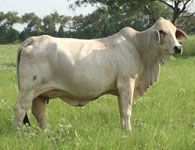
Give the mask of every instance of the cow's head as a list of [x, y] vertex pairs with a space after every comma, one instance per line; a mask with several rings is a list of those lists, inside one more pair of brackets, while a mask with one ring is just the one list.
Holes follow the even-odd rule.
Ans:
[[180, 43], [178, 43], [182, 40], [187, 38], [187, 37], [186, 33], [181, 30], [177, 28], [168, 20], [161, 18], [158, 20], [157, 20], [153, 27], [155, 30], [156, 38], [158, 42], [160, 49], [169, 54], [181, 54], [182, 52], [182, 47]]

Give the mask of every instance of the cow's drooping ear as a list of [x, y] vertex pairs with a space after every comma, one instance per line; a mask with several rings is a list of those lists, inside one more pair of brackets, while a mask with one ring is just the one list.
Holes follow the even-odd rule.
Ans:
[[161, 39], [160, 34], [158, 30], [154, 29], [153, 32], [153, 36], [155, 40], [159, 43], [161, 43]]
[[188, 37], [186, 33], [180, 29], [177, 29], [175, 34], [177, 39], [177, 40], [181, 41], [182, 40], [187, 39], [187, 37]]

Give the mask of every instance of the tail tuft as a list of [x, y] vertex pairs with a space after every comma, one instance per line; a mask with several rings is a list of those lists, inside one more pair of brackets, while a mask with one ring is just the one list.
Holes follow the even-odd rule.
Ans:
[[30, 127], [30, 123], [26, 112], [24, 119], [23, 120], [23, 124], [28, 124]]

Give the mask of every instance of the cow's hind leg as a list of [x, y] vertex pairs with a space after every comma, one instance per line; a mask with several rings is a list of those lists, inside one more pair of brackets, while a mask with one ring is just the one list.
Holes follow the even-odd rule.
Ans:
[[32, 91], [27, 94], [21, 94], [18, 100], [17, 100], [13, 110], [14, 110], [14, 116], [15, 126], [18, 127], [21, 125], [22, 125], [24, 119], [28, 109], [31, 104], [33, 99], [34, 94]]
[[32, 105], [32, 113], [35, 117], [38, 123], [41, 128], [45, 128], [46, 127], [45, 114], [45, 110], [46, 102], [49, 100], [46, 98], [44, 98], [40, 96], [38, 97], [37, 98], [33, 100]]

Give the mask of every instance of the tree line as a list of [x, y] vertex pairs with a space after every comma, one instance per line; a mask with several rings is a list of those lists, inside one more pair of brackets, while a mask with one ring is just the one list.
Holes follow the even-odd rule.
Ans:
[[[0, 44], [4, 44], [18, 42], [22, 41], [31, 36], [36, 36], [46, 34], [57, 37], [86, 38], [84, 39], [105, 37], [117, 32], [123, 27], [127, 26], [131, 26], [137, 30], [143, 30], [149, 27], [161, 16], [169, 19], [175, 24], [184, 30], [189, 33], [195, 33], [195, 18], [194, 13], [187, 11], [187, 7], [190, 2], [191, 4], [193, 0], [168, 0], [170, 1], [162, 0], [140, 0], [136, 1], [124, 0], [85, 0], [77, 0], [71, 7], [78, 7], [82, 5], [89, 4], [96, 5], [98, 2], [99, 6], [98, 9], [92, 13], [86, 16], [81, 15], [72, 17], [58, 14], [56, 11], [52, 13], [41, 18], [37, 16], [34, 12], [26, 13], [20, 17], [16, 11], [10, 11], [6, 13], [0, 11]], [[23, 27], [21, 31], [19, 31], [15, 28], [15, 24]]]

